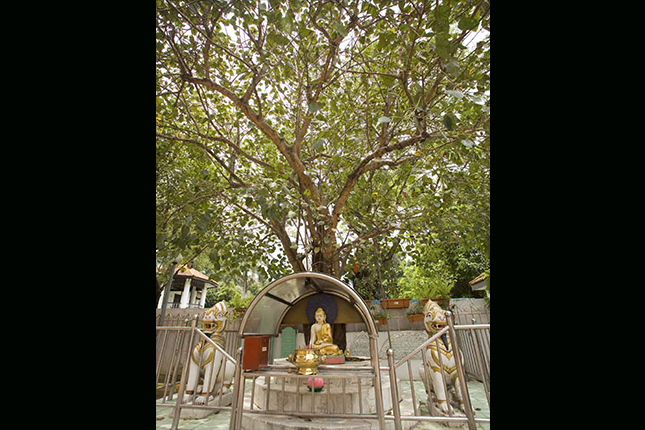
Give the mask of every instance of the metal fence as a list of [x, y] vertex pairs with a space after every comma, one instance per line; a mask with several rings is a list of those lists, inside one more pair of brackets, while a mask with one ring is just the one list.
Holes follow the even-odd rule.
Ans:
[[[200, 312], [185, 310], [184, 311], [165, 315], [163, 327], [191, 327], [191, 321], [196, 317], [201, 319], [206, 310], [202, 308]], [[224, 349], [229, 355], [234, 356], [240, 345], [240, 340], [237, 334], [239, 327], [240, 320], [238, 319], [228, 322], [224, 333], [225, 337], [225, 345]], [[156, 326], [159, 327], [160, 315], [156, 315]], [[168, 349], [163, 353], [168, 354]]]
[[[393, 421], [395, 430], [401, 430], [403, 421], [423, 421], [467, 423], [469, 429], [474, 430], [478, 423], [490, 423], [490, 419], [475, 417], [466, 383], [466, 374], [482, 381], [490, 410], [490, 324], [454, 324], [449, 316], [449, 325], [396, 363], [392, 349], [387, 351], [388, 366], [377, 369], [372, 366], [358, 366], [347, 368], [321, 365], [319, 376], [325, 379], [325, 392], [308, 391], [307, 382], [315, 377], [290, 373], [292, 365], [273, 365], [254, 371], [243, 371], [240, 366], [242, 353], [236, 330], [227, 331], [227, 345], [222, 349], [197, 328], [198, 315], [188, 325], [185, 317], [180, 324], [157, 327], [157, 406], [173, 407], [173, 422], [170, 430], [177, 430], [182, 409], [231, 410], [230, 429], [241, 429], [244, 414], [261, 414], [267, 416], [293, 416], [309, 418], [369, 419], [379, 423], [378, 427], [383, 428], [386, 421]], [[431, 383], [426, 359], [427, 349], [432, 343], [437, 343], [440, 336], [447, 333], [453, 345], [461, 345], [453, 350], [466, 416], [455, 413], [451, 403], [458, 399], [448, 399], [448, 416], [441, 415], [428, 401], [428, 410], [422, 410], [414, 386], [425, 383], [413, 378], [411, 360], [420, 358], [423, 364], [426, 388]], [[204, 405], [188, 405], [181, 402], [190, 377], [190, 357], [195, 344], [200, 341], [208, 343], [224, 356], [222, 363], [231, 362], [235, 367], [234, 381], [240, 381], [239, 386], [233, 386], [233, 404], [240, 405], [234, 410], [223, 401], [222, 392]], [[402, 410], [400, 404], [404, 397], [412, 400], [413, 410]], [[250, 403], [245, 398], [247, 382], [251, 384]], [[380, 383], [388, 380], [380, 374], [389, 375], [389, 385]], [[439, 365], [444, 375], [444, 388], [446, 378], [444, 367]], [[472, 369], [467, 371], [468, 361], [472, 361]], [[347, 396], [354, 396], [351, 402], [346, 402]], [[194, 379], [196, 392], [199, 378]], [[454, 395], [446, 388], [446, 396]]]
[[[458, 343], [463, 353], [465, 364], [465, 370], [468, 377], [490, 385], [490, 328], [471, 331], [457, 330]], [[490, 327], [490, 309], [486, 306], [474, 306], [470, 304], [464, 307], [453, 307], [454, 319], [457, 327], [476, 324], [485, 324]]]
[[[428, 401], [429, 415], [421, 414], [420, 407], [417, 402], [412, 371], [411, 361], [420, 355], [423, 365], [425, 378], [424, 385], [428, 388], [432, 382], [426, 359], [427, 348], [435, 342], [439, 351], [438, 339], [445, 333], [449, 334], [452, 345], [457, 345], [458, 339], [457, 331], [461, 332], [461, 338], [468, 336], [463, 334], [479, 330], [490, 330], [490, 324], [453, 326], [452, 317], [447, 317], [449, 324], [405, 357], [395, 364], [393, 350], [388, 350], [388, 368], [381, 368], [388, 371], [390, 375], [390, 380], [397, 380], [397, 369], [405, 365], [407, 369], [407, 375], [402, 377], [409, 381], [410, 396], [413, 404], [413, 415], [402, 414], [400, 404], [403, 395], [400, 384], [392, 384], [391, 393], [393, 408], [393, 417], [387, 415], [385, 419], [393, 419], [395, 423], [395, 430], [402, 430], [402, 421], [425, 421], [467, 423], [470, 430], [476, 430], [476, 423], [490, 423], [490, 418], [476, 418], [472, 407], [465, 376], [465, 370], [462, 364], [461, 351], [457, 348], [453, 348], [457, 375], [466, 416], [455, 413], [452, 403], [458, 402], [460, 399], [450, 398], [454, 395], [447, 387], [445, 369], [441, 361], [441, 354], [438, 354], [439, 360], [439, 367], [443, 375], [443, 386], [447, 399], [448, 416], [443, 416], [436, 411], [432, 402]], [[484, 382], [487, 401], [490, 410], [490, 394], [489, 385]], [[478, 361], [479, 368], [483, 369], [482, 361]]]
[[[171, 429], [177, 429], [182, 409], [223, 410], [231, 410], [230, 403], [224, 401], [225, 370], [229, 362], [237, 369], [238, 364], [233, 357], [196, 327], [199, 317], [195, 316], [190, 327], [180, 326], [160, 326], [156, 327], [157, 339], [157, 357], [156, 374], [157, 406], [174, 408]], [[203, 386], [209, 386], [213, 383], [213, 391], [209, 393], [214, 397], [211, 402], [210, 396], [206, 396], [205, 405], [184, 404], [183, 400], [186, 390], [190, 390], [197, 396], [200, 379], [199, 375], [195, 375], [191, 378], [191, 368], [195, 371], [210, 366], [210, 379], [202, 382]], [[196, 368], [190, 365], [192, 352], [198, 342], [214, 347], [213, 355], [219, 353], [223, 358], [216, 368], [214, 359], [204, 365], [203, 360], [203, 355], [199, 353], [199, 361]], [[188, 386], [190, 380], [194, 381], [192, 386]], [[219, 394], [215, 391], [219, 388]]]
[[[379, 419], [378, 413], [367, 411], [366, 400], [373, 399], [367, 392], [370, 384], [378, 389], [378, 382], [373, 368], [368, 366], [348, 368], [337, 368], [333, 370], [325, 370], [324, 374], [319, 374], [325, 379], [325, 392], [316, 392], [314, 382], [319, 376], [302, 375], [288, 373], [292, 366], [271, 365], [266, 369], [251, 371], [245, 371], [239, 376], [244, 388], [249, 381], [251, 385], [250, 403], [244, 403], [244, 390], [238, 390], [238, 407], [232, 419], [231, 429], [240, 429], [243, 414], [253, 414], [286, 416], [295, 416], [305, 418], [341, 418]], [[353, 395], [357, 397], [356, 408], [353, 402], [344, 401]], [[311, 381], [311, 390], [307, 387]], [[260, 409], [257, 404], [263, 405]]]

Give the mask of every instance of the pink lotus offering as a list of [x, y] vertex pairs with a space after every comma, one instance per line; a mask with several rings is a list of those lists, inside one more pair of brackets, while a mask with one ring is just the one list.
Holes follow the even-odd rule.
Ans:
[[310, 392], [312, 388], [312, 379], [313, 379], [313, 381], [314, 391], [317, 392], [321, 391], [323, 387], [323, 378], [317, 377], [316, 378], [312, 378], [308, 378], [307, 385]]

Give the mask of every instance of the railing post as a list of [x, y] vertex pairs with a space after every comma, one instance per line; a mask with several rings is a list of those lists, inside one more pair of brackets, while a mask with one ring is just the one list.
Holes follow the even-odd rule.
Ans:
[[473, 343], [475, 351], [475, 356], [480, 372], [482, 378], [482, 382], [484, 386], [484, 390], [487, 400], [489, 408], [490, 410], [490, 397], [488, 384], [486, 375], [483, 364], [482, 365], [483, 351], [480, 355], [479, 341], [477, 337], [476, 338], [476, 333], [473, 332], [473, 337], [475, 338]]
[[398, 386], [396, 378], [396, 369], [394, 364], [393, 351], [390, 347], [387, 351], [389, 371], [391, 394], [392, 392], [392, 405], [394, 417], [395, 430], [402, 430], [401, 417], [400, 406], [399, 401], [398, 390]]
[[450, 311], [446, 311], [446, 319], [449, 327], [449, 331], [457, 370], [461, 393], [466, 415], [468, 420], [468, 426], [469, 430], [477, 430], [472, 407], [470, 401], [470, 397], [465, 378], [465, 373], [463, 369], [463, 365], [458, 342], [452, 319], [452, 314]]
[[230, 424], [229, 425], [229, 430], [236, 430], [241, 428], [242, 413], [241, 413], [244, 406], [244, 387], [241, 386], [242, 374], [242, 355], [243, 347], [239, 347], [236, 354], [236, 367], [234, 377], [234, 385], [232, 401]]
[[378, 344], [376, 335], [370, 335], [370, 348], [372, 365], [375, 372], [375, 381], [374, 385], [376, 408], [377, 415], [379, 423], [379, 430], [385, 430], [385, 416], [381, 381], [380, 368], [380, 364], [378, 352]]
[[180, 415], [181, 403], [182, 403], [188, 376], [190, 366], [190, 362], [192, 353], [192, 345], [194, 338], [197, 322], [199, 316], [195, 315], [192, 322], [190, 339], [188, 345], [188, 352], [182, 373], [179, 391], [177, 395], [177, 399], [174, 412], [173, 421], [171, 426], [171, 430], [177, 430]]

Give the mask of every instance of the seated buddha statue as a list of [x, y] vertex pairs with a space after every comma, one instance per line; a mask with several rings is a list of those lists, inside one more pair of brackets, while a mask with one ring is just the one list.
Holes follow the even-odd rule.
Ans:
[[318, 308], [315, 313], [315, 317], [316, 323], [311, 326], [310, 346], [316, 349], [318, 349], [321, 354], [335, 356], [343, 354], [342, 350], [340, 350], [338, 346], [333, 343], [332, 333], [330, 324], [326, 322], [326, 314], [322, 308]]

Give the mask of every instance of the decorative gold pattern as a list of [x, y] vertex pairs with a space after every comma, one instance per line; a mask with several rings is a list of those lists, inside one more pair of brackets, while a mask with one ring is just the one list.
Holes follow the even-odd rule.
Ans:
[[[447, 366], [444, 362], [452, 360], [453, 354], [452, 349], [448, 350], [444, 348], [443, 341], [440, 344], [440, 352], [444, 358], [442, 358], [443, 363], [440, 363], [437, 353], [437, 348], [436, 344], [431, 344], [428, 349], [433, 360], [438, 366], [443, 365], [444, 370], [449, 374], [451, 374], [456, 371], [456, 365], [451, 367]], [[430, 365], [431, 368], [437, 372], [441, 372], [440, 367]]]
[[225, 347], [225, 336], [220, 333], [215, 332], [210, 338], [219, 346], [224, 349]]
[[[456, 366], [452, 367], [447, 367], [444, 363], [443, 367], [446, 373], [450, 375], [456, 371]], [[430, 365], [430, 368], [435, 371], [437, 372], [441, 372], [441, 370], [439, 367]]]
[[[208, 352], [206, 359], [202, 359], [202, 367], [204, 367], [213, 360], [214, 356], [214, 347], [209, 344], [203, 345], [207, 342], [203, 341], [199, 341], [193, 350], [192, 359], [195, 364], [199, 365], [200, 356], [201, 358], [204, 352]], [[201, 351], [203, 347], [203, 352]]]
[[[440, 348], [441, 354], [445, 356], [449, 359], [451, 359], [453, 355], [453, 351], [452, 348], [448, 349], [444, 347], [443, 343], [444, 342], [440, 343]], [[435, 352], [437, 351], [437, 347], [436, 344], [431, 344], [428, 348]]]

